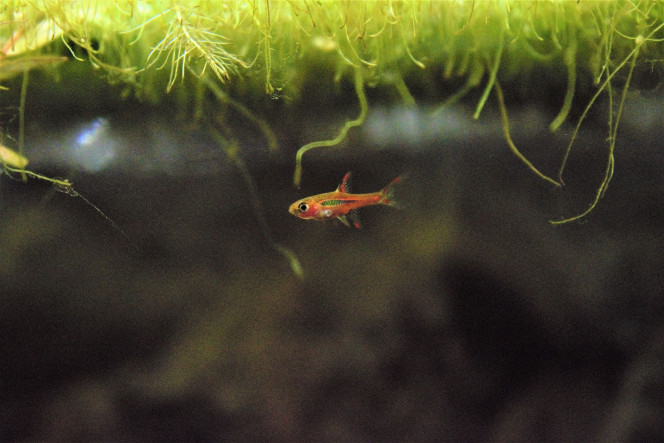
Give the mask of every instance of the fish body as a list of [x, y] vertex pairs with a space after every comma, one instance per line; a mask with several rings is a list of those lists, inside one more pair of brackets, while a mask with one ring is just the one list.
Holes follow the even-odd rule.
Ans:
[[357, 209], [367, 206], [374, 205], [399, 206], [393, 198], [393, 186], [400, 181], [402, 177], [397, 177], [383, 189], [375, 193], [357, 194], [352, 194], [350, 188], [351, 172], [347, 172], [343, 178], [341, 183], [335, 191], [311, 196], [297, 201], [290, 205], [289, 212], [298, 217], [304, 219], [323, 220], [336, 218], [347, 226], [352, 225], [359, 230], [361, 226], [357, 213]]

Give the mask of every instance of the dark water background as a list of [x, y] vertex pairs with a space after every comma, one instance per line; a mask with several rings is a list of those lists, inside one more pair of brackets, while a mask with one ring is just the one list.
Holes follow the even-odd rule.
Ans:
[[[334, 136], [345, 118], [357, 114], [353, 102], [333, 113], [277, 113], [267, 116], [281, 143], [281, 153], [268, 154], [263, 136], [249, 123], [230, 117], [274, 241], [295, 251], [306, 274], [300, 282], [263, 234], [240, 171], [206, 132], [168, 108], [131, 105], [109, 109], [102, 103], [82, 109], [29, 107], [26, 138], [32, 171], [69, 178], [79, 192], [105, 212], [130, 237], [130, 242], [82, 200], [56, 192], [45, 182], [0, 180], [0, 439], [144, 441], [184, 440], [359, 441], [516, 441], [649, 440], [664, 436], [664, 271], [662, 106], [656, 96], [631, 95], [617, 143], [615, 176], [604, 199], [586, 219], [559, 227], [547, 222], [581, 212], [591, 203], [606, 163], [606, 112], [600, 104], [587, 122], [571, 155], [562, 191], [538, 179], [508, 151], [494, 103], [474, 122], [472, 106], [458, 105], [431, 116], [429, 108], [373, 107], [364, 126], [353, 130], [344, 146], [305, 154], [303, 183], [299, 191], [291, 185], [295, 150], [308, 141]], [[298, 220], [287, 212], [288, 205], [301, 197], [333, 190], [347, 170], [353, 170], [356, 192], [377, 191], [398, 174], [407, 174], [399, 194], [404, 210], [372, 207], [362, 211], [362, 232], [338, 224]], [[510, 109], [514, 142], [543, 172], [555, 176], [572, 129], [570, 123], [553, 135], [545, 129], [557, 111], [522, 102]]]

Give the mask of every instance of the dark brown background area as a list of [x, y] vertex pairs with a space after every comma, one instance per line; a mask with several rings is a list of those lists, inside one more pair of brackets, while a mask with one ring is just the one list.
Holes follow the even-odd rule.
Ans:
[[[471, 120], [472, 107], [459, 105], [430, 116], [429, 110], [374, 106], [367, 121], [341, 147], [307, 153], [301, 190], [291, 187], [294, 151], [308, 141], [332, 136], [347, 116], [357, 115], [352, 98], [339, 114], [273, 112], [267, 115], [281, 141], [282, 153], [268, 154], [258, 130], [230, 113], [226, 120], [238, 139], [274, 240], [296, 252], [306, 273], [301, 282], [263, 235], [241, 174], [206, 133], [166, 108], [106, 107], [29, 114], [26, 141], [32, 169], [51, 176], [68, 176], [78, 191], [100, 208], [130, 236], [130, 242], [80, 199], [56, 192], [44, 182], [21, 183], [0, 176], [0, 440], [216, 441], [223, 440], [320, 441], [525, 441], [652, 440], [664, 436], [664, 280], [662, 257], [664, 214], [661, 109], [657, 96], [634, 94], [627, 106], [617, 145], [615, 176], [604, 199], [586, 219], [559, 227], [547, 222], [583, 211], [591, 202], [606, 162], [606, 113], [601, 103], [583, 128], [566, 172], [566, 185], [561, 191], [536, 178], [510, 153], [502, 135], [495, 102], [490, 101], [479, 121]], [[404, 209], [368, 208], [362, 211], [364, 230], [354, 231], [338, 224], [303, 221], [288, 214], [288, 205], [303, 196], [334, 190], [346, 170], [353, 170], [356, 192], [376, 191], [401, 172], [407, 174], [399, 194]], [[554, 135], [545, 130], [556, 111], [514, 100], [510, 112], [515, 143], [548, 174], [555, 174], [572, 128], [570, 123]], [[90, 147], [91, 156], [112, 152], [111, 160], [95, 171], [75, 156], [76, 138], [101, 116], [107, 127]]]

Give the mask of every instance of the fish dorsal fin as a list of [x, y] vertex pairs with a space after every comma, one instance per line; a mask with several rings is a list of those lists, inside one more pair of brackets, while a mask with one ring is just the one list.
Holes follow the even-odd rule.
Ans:
[[359, 218], [358, 211], [356, 210], [352, 210], [348, 212], [347, 217], [348, 219], [356, 229], [361, 229], [361, 224]]
[[351, 193], [351, 173], [350, 171], [345, 174], [345, 175], [342, 180], [341, 184], [337, 187], [336, 191], [339, 192], [347, 193]]

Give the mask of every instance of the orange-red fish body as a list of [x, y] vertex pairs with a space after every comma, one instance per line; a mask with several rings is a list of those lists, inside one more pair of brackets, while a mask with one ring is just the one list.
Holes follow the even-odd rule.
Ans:
[[349, 227], [351, 224], [359, 230], [361, 226], [356, 210], [362, 207], [374, 205], [398, 206], [392, 196], [392, 186], [400, 181], [400, 177], [395, 178], [390, 184], [378, 192], [363, 194], [350, 194], [350, 181], [351, 173], [347, 172], [336, 191], [316, 195], [299, 200], [289, 206], [289, 213], [303, 219], [323, 220], [336, 218]]

